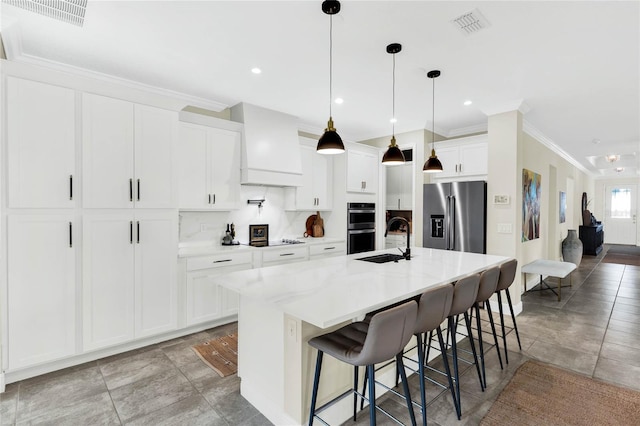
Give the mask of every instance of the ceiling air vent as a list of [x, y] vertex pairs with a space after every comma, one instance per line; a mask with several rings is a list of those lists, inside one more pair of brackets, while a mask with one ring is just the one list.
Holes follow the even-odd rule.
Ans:
[[88, 0], [2, 0], [2, 3], [14, 6], [33, 12], [74, 25], [79, 26], [83, 25], [86, 8]]
[[456, 18], [451, 21], [464, 35], [468, 35], [476, 33], [483, 29], [489, 28], [490, 24], [477, 8]]

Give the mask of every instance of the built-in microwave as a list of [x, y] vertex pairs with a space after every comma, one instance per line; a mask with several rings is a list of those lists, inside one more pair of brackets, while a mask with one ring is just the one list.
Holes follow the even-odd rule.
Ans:
[[375, 203], [348, 203], [347, 253], [350, 254], [365, 252], [375, 250]]

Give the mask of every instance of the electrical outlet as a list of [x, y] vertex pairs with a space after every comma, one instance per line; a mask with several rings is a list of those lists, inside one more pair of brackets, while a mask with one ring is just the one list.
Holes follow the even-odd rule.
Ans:
[[512, 224], [510, 223], [501, 223], [497, 224], [497, 232], [499, 233], [506, 234], [510, 234], [513, 232], [512, 229]]

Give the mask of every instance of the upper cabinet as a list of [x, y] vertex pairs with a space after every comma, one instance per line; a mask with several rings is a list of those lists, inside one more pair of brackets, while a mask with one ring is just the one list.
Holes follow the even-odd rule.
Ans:
[[180, 123], [178, 167], [179, 208], [187, 210], [228, 210], [240, 208], [240, 166], [242, 134], [240, 130], [241, 126], [236, 123], [229, 123], [230, 129], [217, 128], [191, 123]]
[[13, 208], [70, 208], [75, 206], [76, 171], [75, 166], [75, 92], [70, 89], [12, 77], [7, 77], [7, 128], [8, 207]]
[[386, 210], [412, 210], [413, 198], [413, 163], [406, 163], [401, 165], [385, 167], [386, 171]]
[[300, 138], [301, 144], [300, 148], [302, 165], [302, 186], [291, 188], [287, 188], [287, 198], [286, 202], [288, 210], [331, 210], [333, 205], [332, 201], [333, 195], [332, 187], [333, 165], [333, 159], [329, 156], [316, 153], [316, 147], [317, 141], [306, 138]]
[[436, 153], [443, 166], [443, 172], [432, 176], [438, 180], [459, 180], [458, 178], [478, 177], [478, 178], [486, 176], [488, 171], [488, 139], [486, 134], [482, 135], [462, 138], [436, 143]]
[[116, 99], [92, 94], [83, 94], [83, 197], [84, 207], [91, 208], [174, 208], [176, 203], [173, 160], [177, 121], [177, 113]]
[[349, 147], [347, 154], [347, 192], [369, 193], [373, 194], [377, 193], [378, 187], [378, 170], [379, 168], [378, 155], [372, 152]]

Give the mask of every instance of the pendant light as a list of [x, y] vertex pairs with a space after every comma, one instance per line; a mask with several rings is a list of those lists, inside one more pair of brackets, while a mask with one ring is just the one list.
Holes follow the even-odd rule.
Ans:
[[401, 44], [397, 43], [391, 43], [386, 48], [387, 53], [392, 54], [393, 58], [392, 87], [392, 135], [390, 144], [382, 159], [382, 163], [385, 165], [396, 165], [403, 164], [405, 161], [404, 155], [397, 145], [395, 137], [395, 120], [396, 122], [395, 113], [395, 54], [400, 52], [402, 48]]
[[428, 78], [432, 79], [433, 83], [432, 102], [432, 146], [431, 155], [423, 167], [423, 172], [428, 173], [438, 173], [443, 171], [443, 167], [441, 163], [437, 157], [435, 151], [435, 119], [434, 121], [435, 113], [435, 78], [439, 77], [441, 73], [439, 70], [432, 70], [427, 73]]
[[344, 152], [345, 148], [341, 138], [335, 130], [331, 112], [332, 100], [332, 17], [340, 11], [340, 2], [336, 0], [325, 0], [322, 4], [322, 11], [330, 16], [330, 51], [329, 72], [330, 76], [329, 105], [329, 111], [330, 115], [327, 126], [324, 133], [319, 140], [317, 146], [317, 152], [321, 154], [339, 154]]

